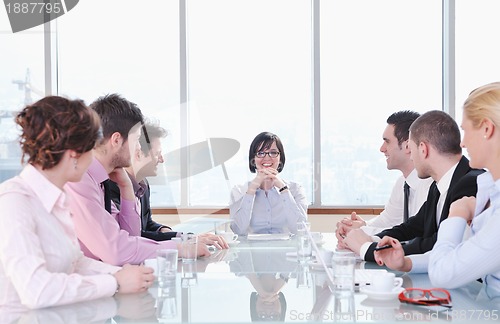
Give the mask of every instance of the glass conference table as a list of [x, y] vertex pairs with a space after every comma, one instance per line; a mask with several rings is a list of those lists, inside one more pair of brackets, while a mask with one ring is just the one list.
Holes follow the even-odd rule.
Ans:
[[[463, 288], [450, 290], [453, 306], [451, 310], [446, 311], [444, 307], [424, 307], [401, 303], [396, 297], [385, 300], [374, 299], [360, 292], [345, 296], [338, 296], [330, 291], [325, 271], [314, 262], [299, 263], [294, 254], [296, 247], [296, 240], [250, 241], [240, 236], [239, 243], [226, 250], [216, 251], [210, 256], [190, 264], [179, 261], [177, 277], [169, 287], [161, 288], [156, 284], [143, 294], [123, 295], [72, 305], [14, 314], [6, 322], [25, 323], [175, 323], [183, 322], [204, 323], [242, 323], [255, 321], [318, 322], [416, 322], [436, 321], [500, 322], [500, 302], [487, 298], [480, 282], [474, 282]], [[396, 273], [404, 279], [403, 287], [432, 288], [427, 275]], [[333, 234], [324, 234], [324, 243], [320, 249], [335, 250], [335, 239]], [[373, 263], [358, 263], [358, 267], [379, 267]]]

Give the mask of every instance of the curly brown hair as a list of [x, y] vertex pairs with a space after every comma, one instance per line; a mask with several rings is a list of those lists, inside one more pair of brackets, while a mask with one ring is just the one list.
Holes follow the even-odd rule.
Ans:
[[72, 100], [57, 96], [48, 96], [26, 107], [16, 116], [15, 121], [21, 128], [20, 143], [23, 153], [20, 162], [24, 163], [25, 155], [29, 157], [27, 162], [34, 165], [38, 165], [45, 169], [49, 169], [57, 165], [62, 158], [66, 150], [73, 150], [79, 154], [89, 151], [94, 148], [95, 144], [102, 136], [99, 116], [92, 110], [87, 107], [82, 100]]

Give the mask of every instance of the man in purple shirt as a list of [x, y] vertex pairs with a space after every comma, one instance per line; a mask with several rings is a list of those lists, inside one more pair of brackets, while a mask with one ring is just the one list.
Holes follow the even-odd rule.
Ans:
[[[130, 165], [131, 153], [140, 148], [139, 139], [143, 122], [143, 116], [139, 108], [133, 103], [115, 94], [99, 97], [91, 106], [100, 116], [103, 134], [103, 140], [94, 147], [94, 158], [88, 170], [80, 182], [68, 183], [65, 188], [70, 195], [69, 204], [75, 227], [82, 251], [87, 256], [113, 265], [140, 264], [146, 259], [156, 257], [156, 250], [164, 248], [177, 248], [176, 243], [171, 241], [158, 242], [141, 237], [141, 230], [140, 207], [136, 202], [132, 184], [124, 168]], [[105, 199], [105, 182], [109, 179], [113, 180], [120, 188], [121, 207], [119, 211], [109, 199]], [[210, 253], [205, 243], [199, 243], [198, 248], [198, 256], [208, 256]], [[106, 200], [110, 201], [106, 207]]]

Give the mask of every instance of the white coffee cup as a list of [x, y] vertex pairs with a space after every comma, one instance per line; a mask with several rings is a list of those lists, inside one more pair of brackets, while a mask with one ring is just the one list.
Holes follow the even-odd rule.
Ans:
[[371, 286], [374, 291], [381, 292], [391, 292], [395, 289], [401, 287], [403, 283], [403, 278], [396, 278], [394, 273], [390, 272], [386, 272], [384, 273], [377, 273], [372, 276], [372, 281]]
[[154, 272], [154, 275], [157, 276], [158, 269], [157, 268], [157, 259], [155, 258], [153, 259], [148, 259], [144, 260], [144, 266], [148, 267], [153, 268]]
[[218, 233], [220, 235], [224, 238], [226, 242], [231, 243], [237, 240], [238, 239], [238, 235], [231, 232], [222, 232]]

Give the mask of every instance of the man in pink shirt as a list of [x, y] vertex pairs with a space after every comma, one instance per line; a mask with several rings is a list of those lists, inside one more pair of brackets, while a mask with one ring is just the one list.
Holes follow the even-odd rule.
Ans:
[[[131, 155], [139, 146], [139, 139], [143, 122], [143, 116], [139, 108], [133, 103], [115, 94], [111, 94], [97, 99], [91, 106], [100, 116], [103, 133], [103, 140], [94, 147], [94, 158], [88, 170], [83, 176], [80, 182], [68, 183], [65, 188], [71, 197], [69, 205], [72, 215], [78, 239], [83, 253], [87, 256], [113, 265], [140, 264], [146, 259], [156, 257], [156, 250], [164, 248], [177, 248], [176, 243], [171, 241], [158, 242], [141, 237], [140, 206], [137, 205], [131, 181], [123, 168], [130, 165]], [[113, 180], [119, 187], [121, 195], [121, 207], [119, 211], [109, 199], [105, 199], [106, 194], [105, 183], [109, 179]], [[199, 242], [198, 249], [198, 256], [208, 256], [210, 253], [205, 243]]]

